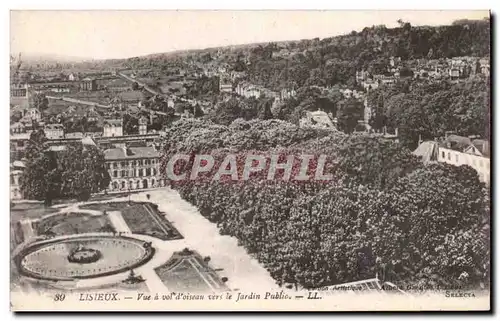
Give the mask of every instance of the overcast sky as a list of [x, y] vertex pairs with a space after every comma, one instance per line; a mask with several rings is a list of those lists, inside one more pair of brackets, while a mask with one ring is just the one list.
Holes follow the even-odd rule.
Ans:
[[368, 26], [384, 24], [388, 27], [396, 27], [398, 18], [416, 25], [438, 25], [449, 24], [456, 19], [481, 19], [488, 16], [488, 11], [11, 11], [10, 35], [11, 53], [53, 54], [64, 56], [96, 58], [124, 58], [183, 49], [201, 48], [258, 42], [305, 39], [318, 37], [322, 38], [347, 33], [353, 30], [359, 31]]

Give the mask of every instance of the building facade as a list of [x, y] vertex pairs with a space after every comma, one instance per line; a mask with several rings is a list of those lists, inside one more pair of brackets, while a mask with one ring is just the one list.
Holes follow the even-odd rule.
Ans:
[[61, 124], [48, 124], [44, 127], [44, 131], [45, 135], [48, 139], [53, 139], [64, 138], [64, 126]]
[[96, 91], [97, 89], [97, 81], [94, 79], [90, 79], [86, 78], [80, 82], [80, 89], [83, 91]]
[[11, 97], [28, 97], [28, 84], [19, 84], [17, 85], [13, 84], [12, 86], [11, 84], [10, 93]]
[[165, 181], [160, 177], [159, 170], [159, 152], [153, 147], [130, 147], [122, 146], [105, 150], [104, 153], [106, 164], [111, 179], [108, 190], [111, 191], [125, 191], [161, 187], [165, 186]]
[[148, 119], [146, 117], [142, 116], [138, 121], [139, 127], [139, 135], [146, 135], [147, 133], [147, 129]]
[[438, 162], [447, 163], [456, 166], [467, 165], [475, 169], [478, 174], [481, 181], [489, 184], [490, 180], [490, 159], [482, 156], [471, 154], [442, 147], [439, 147], [438, 152]]
[[103, 130], [103, 137], [110, 137], [123, 136], [123, 124], [122, 119], [110, 119], [104, 121]]
[[468, 138], [455, 135], [451, 135], [442, 142], [432, 141], [428, 141], [420, 142], [419, 146], [412, 154], [421, 157], [424, 163], [430, 163], [437, 162], [446, 163], [455, 166], [467, 165], [474, 169], [478, 174], [480, 181], [490, 184], [490, 164], [489, 141], [478, 139], [472, 141]]
[[19, 161], [15, 161], [11, 164], [10, 169], [10, 196], [11, 200], [19, 200], [23, 198], [20, 187], [21, 183], [20, 181], [21, 177], [24, 167], [25, 167], [23, 163]]

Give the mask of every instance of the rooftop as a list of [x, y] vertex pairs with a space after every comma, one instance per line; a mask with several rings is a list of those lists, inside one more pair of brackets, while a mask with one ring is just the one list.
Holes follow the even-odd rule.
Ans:
[[122, 120], [120, 119], [108, 119], [104, 121], [104, 125], [112, 126], [114, 127], [118, 127], [122, 126]]
[[413, 153], [414, 155], [422, 158], [422, 160], [425, 164], [433, 161], [437, 161], [438, 151], [438, 143], [434, 141], [426, 141], [421, 143]]
[[81, 132], [74, 132], [70, 133], [67, 133], [65, 134], [65, 138], [83, 138], [84, 136], [85, 135]]
[[114, 160], [144, 158], [158, 158], [160, 155], [155, 149], [154, 147], [128, 147], [126, 156], [124, 148], [116, 148], [108, 149], [104, 151], [104, 156], [106, 160]]
[[45, 127], [45, 129], [52, 130], [59, 130], [64, 129], [64, 126], [61, 124], [57, 124], [58, 123], [54, 124], [47, 124]]

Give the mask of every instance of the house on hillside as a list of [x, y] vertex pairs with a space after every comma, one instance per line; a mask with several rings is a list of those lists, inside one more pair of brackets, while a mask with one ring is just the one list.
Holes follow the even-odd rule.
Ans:
[[49, 124], [45, 125], [44, 130], [45, 136], [49, 139], [59, 139], [64, 138], [64, 126], [61, 124], [54, 123], [56, 124]]
[[41, 112], [36, 108], [32, 107], [28, 108], [27, 108], [22, 111], [22, 115], [23, 115], [20, 121], [21, 122], [25, 124], [30, 123], [36, 122], [39, 123], [41, 122], [42, 116]]
[[335, 126], [331, 118], [326, 112], [319, 110], [311, 112], [307, 112], [305, 116], [299, 121], [299, 126], [302, 127], [328, 128], [331, 129], [335, 128]]
[[94, 122], [98, 121], [100, 116], [96, 110], [92, 107], [86, 112], [85, 116], [88, 122]]
[[448, 135], [443, 141], [430, 141], [420, 142], [419, 147], [412, 153], [418, 156], [421, 156], [424, 163], [440, 162], [458, 166], [466, 165], [471, 167], [476, 170], [481, 181], [489, 185], [490, 179], [490, 152], [489, 141], [482, 139], [471, 140], [470, 138], [456, 135]]
[[68, 76], [68, 80], [71, 81], [78, 81], [79, 79], [78, 75], [73, 73], [70, 73]]
[[28, 84], [26, 83], [24, 84], [12, 84], [10, 87], [10, 96], [13, 97], [27, 97], [28, 95]]
[[123, 120], [121, 119], [108, 119], [104, 121], [103, 128], [103, 137], [110, 137], [123, 136]]
[[80, 90], [85, 91], [96, 91], [97, 89], [97, 83], [96, 79], [87, 77], [88, 78], [84, 78], [80, 83]]
[[11, 134], [26, 133], [26, 127], [23, 123], [19, 122], [17, 122], [10, 125], [10, 130]]
[[490, 74], [490, 63], [489, 59], [480, 59], [479, 61], [481, 73], [487, 76], [491, 75]]

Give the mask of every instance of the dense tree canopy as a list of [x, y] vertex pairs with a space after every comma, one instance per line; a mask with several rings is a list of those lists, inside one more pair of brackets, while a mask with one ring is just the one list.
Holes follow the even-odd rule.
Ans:
[[385, 87], [369, 92], [368, 102], [375, 111], [371, 122], [379, 129], [385, 125], [391, 128], [398, 128], [403, 144], [411, 148], [415, 147], [421, 134], [422, 139], [431, 139], [444, 136], [446, 132], [451, 131], [463, 136], [476, 135], [487, 138], [489, 134], [489, 111], [490, 107], [489, 86], [489, 80], [482, 77], [475, 77], [459, 83], [440, 82], [436, 83], [417, 83], [413, 84], [410, 92], [404, 93], [396, 87], [392, 88]]
[[23, 173], [21, 184], [21, 189], [24, 196], [28, 199], [44, 200], [49, 206], [53, 199], [69, 197], [84, 200], [88, 199], [92, 194], [100, 191], [107, 187], [110, 181], [102, 152], [96, 146], [72, 145], [68, 145], [65, 150], [56, 152], [47, 149], [46, 140], [43, 130], [39, 130], [32, 133], [27, 145], [26, 158], [26, 167]]
[[182, 197], [196, 206], [204, 216], [217, 224], [222, 234], [232, 235], [269, 270], [270, 274], [279, 284], [290, 283], [309, 288], [371, 278], [377, 274], [381, 279], [401, 285], [474, 287], [488, 282], [488, 270], [489, 212], [487, 194], [473, 169], [442, 164], [426, 167], [399, 145], [391, 141], [359, 134], [346, 136], [340, 132], [300, 128], [282, 121], [235, 121], [229, 126], [217, 125], [201, 120], [181, 120], [166, 132], [162, 162], [162, 172], [169, 157], [176, 153], [210, 153], [215, 156], [231, 151], [241, 155], [264, 153], [306, 154], [320, 151], [335, 159], [331, 170], [335, 179], [327, 183], [309, 180], [298, 184], [279, 180], [267, 181], [256, 179], [240, 182], [203, 180], [172, 182], [171, 186], [179, 191]]

